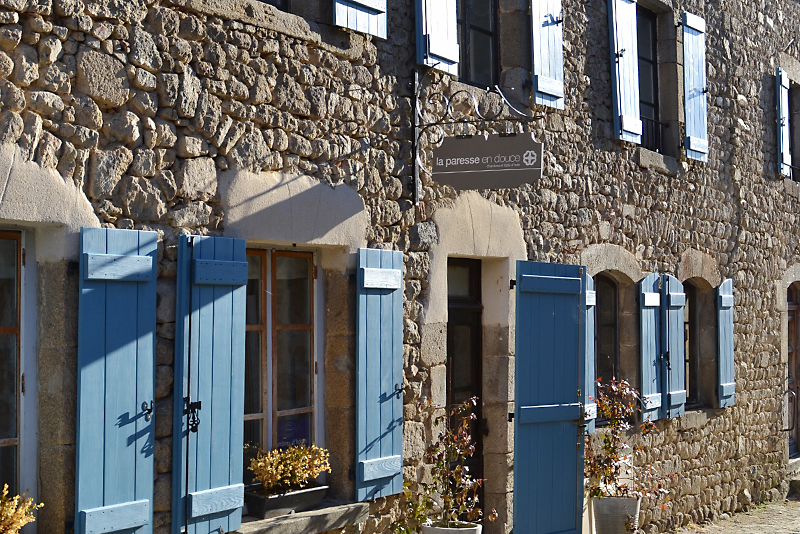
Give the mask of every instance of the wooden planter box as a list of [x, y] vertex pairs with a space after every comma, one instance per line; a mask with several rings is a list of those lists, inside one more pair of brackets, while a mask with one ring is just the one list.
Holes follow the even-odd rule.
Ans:
[[327, 492], [328, 486], [314, 486], [278, 495], [267, 496], [253, 491], [245, 491], [245, 503], [248, 509], [248, 515], [264, 519], [270, 518], [311, 509], [320, 504]]

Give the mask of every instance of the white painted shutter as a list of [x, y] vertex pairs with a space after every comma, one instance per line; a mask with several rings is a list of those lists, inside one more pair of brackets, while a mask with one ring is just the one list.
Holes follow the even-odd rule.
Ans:
[[638, 38], [635, 0], [609, 0], [610, 47], [613, 95], [614, 126], [615, 138], [637, 144], [641, 143], [642, 123], [640, 116], [640, 104], [638, 58]]
[[706, 26], [705, 19], [687, 12], [683, 12], [684, 74], [684, 91], [685, 125], [686, 137], [685, 141], [687, 158], [707, 162], [709, 149], [707, 121], [707, 94], [705, 34]]
[[334, 25], [386, 39], [387, 35], [387, 0], [334, 0]]
[[417, 62], [457, 76], [458, 72], [459, 50], [456, 0], [416, 0]]
[[562, 0], [532, 0], [531, 10], [532, 16], [532, 58], [534, 85], [534, 100], [535, 104], [564, 109], [564, 78], [563, 55], [563, 19]]
[[791, 176], [792, 157], [790, 143], [789, 91], [790, 85], [790, 81], [787, 72], [783, 69], [779, 67], [777, 70], [777, 106], [778, 148], [779, 156], [780, 174], [788, 177]]

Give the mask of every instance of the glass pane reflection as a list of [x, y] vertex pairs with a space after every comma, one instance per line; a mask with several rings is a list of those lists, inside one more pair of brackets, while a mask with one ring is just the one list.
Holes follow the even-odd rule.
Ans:
[[311, 372], [312, 368], [311, 349], [311, 332], [307, 330], [282, 330], [277, 332], [277, 410], [281, 411], [311, 406]]
[[0, 439], [17, 438], [17, 386], [18, 380], [16, 336], [15, 334], [0, 335]]
[[262, 402], [263, 393], [262, 378], [263, 374], [262, 365], [262, 346], [261, 333], [253, 331], [246, 332], [245, 359], [245, 395], [244, 414], [260, 413], [263, 411]]
[[310, 281], [311, 263], [310, 258], [278, 256], [274, 259], [276, 267], [275, 278], [276, 282], [273, 291], [276, 302], [276, 322], [281, 325], [294, 324], [310, 324]]
[[311, 444], [311, 416], [307, 413], [288, 416], [279, 417], [277, 425], [277, 447], [284, 447], [301, 443]]
[[17, 256], [18, 246], [18, 240], [0, 239], [0, 326], [5, 327], [13, 327], [18, 325], [17, 316], [17, 270], [18, 260]]

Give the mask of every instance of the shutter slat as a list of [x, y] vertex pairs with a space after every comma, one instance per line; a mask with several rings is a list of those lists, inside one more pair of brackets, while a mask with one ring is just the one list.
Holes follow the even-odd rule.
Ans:
[[189, 493], [190, 518], [198, 518], [203, 516], [240, 508], [244, 505], [244, 484], [238, 484], [197, 492]]
[[241, 286], [247, 284], [247, 272], [248, 266], [247, 262], [200, 260], [194, 260], [194, 283], [198, 285], [228, 285]]
[[564, 95], [563, 40], [563, 23], [558, 22], [562, 15], [562, 0], [534, 0], [531, 7], [532, 27], [532, 42], [534, 89], [534, 103], [542, 105], [564, 110]]
[[[157, 234], [153, 232], [110, 229], [82, 228], [81, 233], [81, 267], [79, 307], [77, 459], [76, 484], [76, 533], [81, 534], [92, 532], [113, 532], [131, 527], [118, 526], [136, 523], [145, 534], [152, 532], [153, 457], [148, 452], [152, 446], [153, 421], [144, 421], [141, 405], [154, 399], [156, 279], [155, 264]], [[142, 265], [149, 265], [150, 273], [145, 273]], [[116, 524], [107, 521], [107, 517], [115, 517]]]
[[609, 0], [610, 49], [613, 95], [614, 127], [615, 139], [641, 144], [642, 124], [640, 120], [638, 54], [638, 39], [635, 0]]
[[685, 296], [683, 285], [678, 279], [671, 275], [662, 275], [662, 288], [663, 294], [661, 312], [662, 353], [668, 356], [668, 362], [666, 356], [662, 362], [662, 375], [665, 380], [662, 390], [665, 396], [662, 402], [663, 416], [670, 418], [678, 417], [684, 414], [686, 398], [685, 383], [685, 341], [684, 320]]
[[792, 159], [790, 130], [791, 132], [789, 97], [790, 81], [787, 72], [783, 69], [779, 67], [777, 70], [777, 111], [778, 149], [780, 173], [785, 176], [791, 176], [791, 171]]
[[[397, 392], [403, 386], [402, 353], [403, 334], [402, 285], [394, 283], [404, 267], [402, 252], [360, 248], [358, 254], [357, 294], [356, 435], [356, 494], [358, 501], [402, 492], [402, 464], [403, 442], [402, 429], [403, 407], [402, 395]], [[392, 284], [383, 284], [384, 280], [390, 280]]]
[[584, 378], [584, 424], [586, 424], [585, 432], [592, 433], [595, 429], [595, 420], [597, 416], [597, 406], [595, 400], [596, 393], [595, 344], [596, 293], [594, 289], [594, 280], [588, 274], [584, 274], [585, 300], [585, 335], [583, 340], [584, 348], [584, 363], [585, 367]]
[[652, 421], [661, 418], [662, 392], [662, 368], [659, 356], [661, 348], [660, 327], [660, 299], [653, 302], [653, 298], [648, 296], [652, 294], [659, 295], [659, 275], [654, 273], [646, 276], [639, 284], [640, 296], [639, 300], [640, 314], [640, 357], [641, 379], [642, 415], [644, 420]]
[[684, 108], [685, 112], [686, 152], [687, 158], [707, 162], [709, 150], [707, 119], [707, 97], [705, 23], [704, 19], [684, 11], [683, 17], [684, 75]]
[[718, 338], [718, 407], [724, 408], [735, 404], [735, 378], [734, 339], [733, 280], [727, 279], [717, 288], [718, 298], [718, 320], [717, 324]]
[[386, 29], [387, 7], [386, 0], [333, 0], [334, 25], [375, 36], [383, 39], [387, 37]]

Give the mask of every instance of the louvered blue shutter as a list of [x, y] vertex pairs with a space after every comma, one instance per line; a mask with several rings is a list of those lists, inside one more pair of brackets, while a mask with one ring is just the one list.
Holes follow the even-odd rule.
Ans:
[[578, 266], [517, 261], [516, 310], [514, 469], [514, 523], [520, 531], [541, 534], [576, 534], [580, 532], [583, 500], [583, 435], [578, 426], [584, 397], [580, 391], [584, 386], [584, 338], [585, 297], [582, 286], [584, 268]]
[[596, 293], [594, 289], [594, 281], [588, 274], [584, 274], [585, 302], [585, 316], [584, 320], [585, 334], [583, 338], [585, 372], [584, 373], [584, 419], [587, 434], [595, 431], [595, 422], [597, 415], [597, 406], [595, 400], [596, 390], [595, 351], [595, 326], [596, 304]]
[[416, 8], [417, 63], [433, 67], [445, 72], [458, 76], [459, 49], [456, 4], [456, 0], [415, 0]]
[[[172, 533], [179, 534], [188, 520], [187, 533], [192, 534], [208, 534], [221, 528], [223, 532], [235, 531], [241, 526], [241, 508], [244, 503], [243, 462], [245, 300], [247, 266], [244, 240], [218, 237], [179, 236], [176, 316], [174, 432], [173, 437], [173, 482]], [[198, 419], [189, 418], [192, 411]]]
[[75, 532], [79, 534], [109, 533], [121, 531], [148, 534], [153, 532], [152, 518], [154, 423], [150, 410], [154, 399], [154, 385], [156, 310], [156, 263], [157, 235], [153, 232], [82, 227], [79, 291], [77, 458]]
[[640, 332], [640, 351], [642, 414], [644, 420], [653, 421], [661, 418], [662, 394], [662, 377], [660, 356], [661, 350], [660, 325], [661, 321], [660, 315], [661, 297], [659, 283], [660, 274], [654, 273], [646, 276], [639, 284]]
[[683, 286], [679, 280], [671, 275], [662, 275], [661, 315], [662, 325], [662, 375], [665, 379], [662, 390], [664, 394], [662, 399], [663, 415], [668, 418], [678, 417], [684, 414], [687, 394], [685, 387], [685, 347], [684, 314], [686, 299]]
[[684, 75], [684, 89], [685, 127], [686, 137], [685, 141], [687, 158], [707, 162], [709, 149], [707, 119], [706, 45], [705, 40], [706, 23], [704, 19], [684, 11], [683, 17]]
[[564, 98], [565, 94], [564, 81], [563, 50], [563, 21], [562, 0], [533, 0], [531, 8], [532, 18], [532, 39], [534, 91], [534, 100], [536, 104], [552, 107], [559, 109], [564, 109]]
[[791, 173], [792, 158], [790, 142], [790, 132], [789, 99], [790, 80], [786, 71], [779, 67], [777, 71], [777, 117], [778, 139], [778, 150], [779, 156], [780, 174], [789, 177]]
[[386, 39], [387, 35], [387, 0], [334, 0], [334, 25]]
[[734, 304], [733, 281], [727, 278], [717, 289], [718, 329], [718, 407], [724, 408], [735, 404], [735, 377], [734, 354], [734, 325], [733, 308]]
[[638, 38], [635, 0], [609, 0], [610, 49], [613, 97], [613, 114], [615, 138], [637, 144], [641, 143], [642, 123], [640, 116], [640, 104], [638, 58]]
[[398, 251], [358, 249], [357, 293], [356, 434], [356, 496], [359, 501], [395, 494], [402, 491], [403, 439], [403, 289], [403, 254]]

